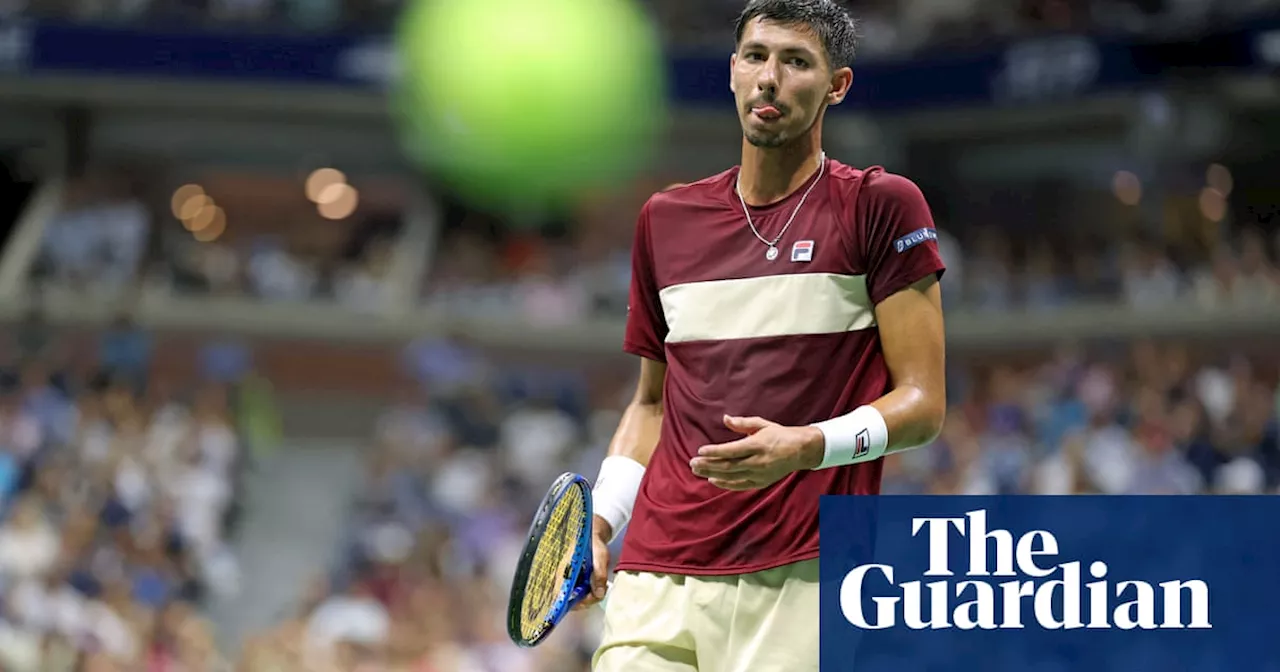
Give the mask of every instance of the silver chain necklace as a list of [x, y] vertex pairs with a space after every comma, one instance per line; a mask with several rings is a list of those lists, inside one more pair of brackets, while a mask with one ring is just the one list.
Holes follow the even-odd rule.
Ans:
[[777, 237], [770, 241], [764, 238], [759, 232], [755, 226], [740, 188], [740, 171], [736, 181], [735, 188], [748, 224], [754, 236], [767, 246], [765, 257], [769, 262], [778, 258], [779, 252], [777, 245], [791, 225], [810, 193], [821, 179], [825, 168], [825, 152], [821, 152], [820, 157], [820, 166], [816, 177], [804, 194]]

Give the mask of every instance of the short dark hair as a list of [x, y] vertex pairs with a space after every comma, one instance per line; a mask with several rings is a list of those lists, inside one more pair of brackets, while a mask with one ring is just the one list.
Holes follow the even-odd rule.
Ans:
[[854, 61], [857, 43], [857, 22], [847, 11], [833, 0], [749, 0], [737, 20], [735, 26], [735, 45], [740, 45], [744, 31], [748, 23], [757, 18], [787, 25], [800, 25], [808, 27], [818, 36], [826, 53], [827, 58], [833, 69], [850, 66]]

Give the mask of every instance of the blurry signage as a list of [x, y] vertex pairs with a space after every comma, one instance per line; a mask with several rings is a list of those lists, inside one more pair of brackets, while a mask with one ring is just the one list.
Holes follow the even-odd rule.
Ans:
[[[1280, 63], [1280, 16], [1270, 21], [1174, 43], [1138, 43], [1069, 36], [1032, 40], [974, 52], [928, 54], [907, 60], [867, 62], [856, 65], [853, 91], [843, 108], [882, 110], [959, 105], [1010, 104], [1076, 97], [1109, 90], [1137, 89], [1158, 84], [1164, 77], [1207, 69], [1265, 69]], [[39, 73], [96, 73], [115, 76], [226, 79], [245, 81], [288, 81], [376, 89], [395, 79], [395, 55], [387, 40], [345, 36], [274, 36], [254, 34], [168, 33], [56, 23], [0, 24], [0, 67]], [[726, 56], [701, 54], [672, 56], [670, 66], [672, 95], [683, 105], [724, 105], [730, 102]]]
[[344, 79], [378, 85], [390, 84], [396, 76], [397, 62], [391, 43], [382, 41], [371, 41], [369, 42], [352, 46], [339, 55], [337, 62], [337, 74]]
[[1, 21], [0, 26], [0, 71], [12, 71], [25, 69], [27, 65], [31, 42], [31, 29], [27, 23], [20, 21], [13, 22]]
[[992, 83], [992, 94], [997, 100], [1018, 101], [1032, 101], [1077, 96], [1088, 91], [1096, 84], [1102, 64], [1102, 57], [1097, 46], [1092, 40], [1076, 37], [1069, 37], [1034, 41], [1016, 44], [1005, 52], [1003, 69], [998, 72]]
[[1258, 34], [1254, 41], [1254, 52], [1258, 60], [1268, 65], [1280, 65], [1280, 29], [1275, 30], [1263, 31]]
[[381, 40], [346, 36], [291, 36], [254, 34], [168, 33], [57, 23], [43, 23], [35, 26], [31, 40], [30, 70], [43, 73], [69, 73], [140, 77], [193, 78], [251, 81], [288, 81], [349, 86], [380, 86], [384, 75], [391, 72], [390, 53]]

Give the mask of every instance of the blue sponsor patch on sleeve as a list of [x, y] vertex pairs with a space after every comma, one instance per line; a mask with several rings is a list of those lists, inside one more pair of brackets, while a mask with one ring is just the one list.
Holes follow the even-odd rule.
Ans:
[[937, 235], [936, 229], [930, 228], [921, 228], [898, 239], [894, 242], [894, 246], [897, 253], [901, 253], [917, 245], [927, 241], [937, 241]]

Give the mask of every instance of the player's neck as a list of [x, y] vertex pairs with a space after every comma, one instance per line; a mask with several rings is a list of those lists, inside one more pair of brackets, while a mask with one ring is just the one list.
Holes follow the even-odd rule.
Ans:
[[802, 187], [819, 169], [822, 154], [818, 140], [810, 135], [782, 147], [762, 148], [752, 145], [744, 139], [739, 184], [743, 198], [749, 205], [762, 206], [777, 202], [784, 199]]

